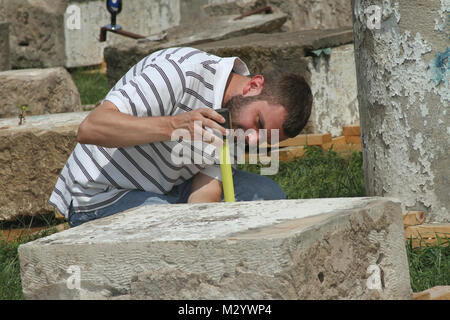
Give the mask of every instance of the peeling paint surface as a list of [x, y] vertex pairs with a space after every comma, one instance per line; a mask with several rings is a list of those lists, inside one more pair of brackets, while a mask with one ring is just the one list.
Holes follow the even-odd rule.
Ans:
[[[427, 211], [427, 222], [449, 222], [450, 198], [450, 133], [448, 129], [450, 121], [446, 116], [450, 103], [450, 91], [448, 87], [448, 36], [443, 32], [433, 32], [431, 38], [429, 30], [435, 30], [435, 21], [422, 21], [411, 8], [416, 4], [409, 0], [395, 1], [353, 0], [355, 51], [357, 69], [358, 87], [366, 185], [367, 194], [395, 197], [401, 200], [405, 209]], [[364, 13], [364, 9], [372, 5], [382, 5], [381, 27], [378, 31], [367, 28]], [[439, 1], [427, 1], [427, 9], [440, 21], [444, 20], [442, 14], [448, 10], [450, 4], [449, 0]], [[408, 21], [417, 21], [414, 25]]]

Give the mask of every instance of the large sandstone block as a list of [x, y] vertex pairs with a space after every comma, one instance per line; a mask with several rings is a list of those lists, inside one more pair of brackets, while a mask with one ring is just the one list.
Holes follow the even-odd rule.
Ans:
[[0, 22], [0, 71], [9, 70], [11, 69], [10, 58], [9, 34], [9, 23], [5, 22]]
[[[351, 27], [333, 30], [316, 30], [263, 34], [254, 34], [218, 41], [193, 45], [197, 48], [219, 56], [239, 56], [247, 65], [251, 73], [256, 74], [265, 70], [280, 68], [289, 70], [301, 74], [310, 82], [314, 97], [313, 110], [308, 124], [303, 133], [326, 133], [330, 132], [335, 136], [342, 135], [342, 126], [358, 123], [359, 118], [357, 98], [356, 77], [353, 48], [353, 37]], [[108, 65], [107, 76], [112, 87], [133, 65], [149, 54], [160, 49], [170, 47], [174, 44], [170, 42], [163, 44], [135, 43], [109, 47], [105, 49], [105, 59]], [[312, 51], [332, 48], [317, 56]], [[186, 44], [190, 45], [188, 39]]]
[[46, 115], [26, 117], [25, 123], [19, 126], [17, 118], [0, 119], [0, 221], [13, 219], [22, 215], [34, 215], [40, 213], [49, 213], [54, 212], [53, 207], [47, 203], [59, 175], [69, 156], [76, 144], [76, 137], [78, 126], [89, 112], [73, 113]]
[[88, 223], [20, 246], [19, 251], [23, 291], [27, 299], [301, 299], [412, 299], [400, 203], [387, 198], [341, 198], [337, 199], [319, 199], [197, 204], [156, 205], [142, 207]]
[[21, 106], [28, 106], [27, 114], [34, 115], [77, 111], [81, 111], [82, 107], [79, 93], [69, 73], [63, 68], [50, 68], [48, 69], [33, 69], [13, 70], [0, 72], [0, 97], [2, 97], [2, 103], [0, 107], [0, 118], [11, 117], [17, 117]]

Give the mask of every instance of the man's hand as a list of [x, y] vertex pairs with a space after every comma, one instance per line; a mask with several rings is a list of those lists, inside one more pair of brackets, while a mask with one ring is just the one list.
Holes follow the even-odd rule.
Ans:
[[188, 199], [188, 203], [216, 202], [221, 202], [222, 196], [222, 182], [218, 180], [201, 173], [198, 173], [193, 179], [193, 181], [191, 189], [191, 193]]
[[210, 143], [215, 142], [221, 144], [222, 140], [212, 133], [206, 130], [204, 127], [208, 127], [214, 130], [219, 131], [222, 135], [226, 135], [226, 129], [222, 126], [216, 122], [224, 123], [225, 119], [217, 112], [212, 109], [208, 108], [199, 108], [191, 111], [176, 115], [171, 118], [171, 124], [172, 132], [179, 129], [187, 130], [190, 134], [191, 140], [195, 140], [195, 136], [202, 136], [202, 140]]

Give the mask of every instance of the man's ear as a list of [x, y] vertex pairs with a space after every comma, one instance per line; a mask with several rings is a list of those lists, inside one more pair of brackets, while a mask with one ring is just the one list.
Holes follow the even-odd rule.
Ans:
[[242, 95], [245, 96], [255, 96], [259, 95], [262, 91], [264, 84], [264, 77], [261, 75], [256, 75], [251, 78], [244, 86], [242, 90]]

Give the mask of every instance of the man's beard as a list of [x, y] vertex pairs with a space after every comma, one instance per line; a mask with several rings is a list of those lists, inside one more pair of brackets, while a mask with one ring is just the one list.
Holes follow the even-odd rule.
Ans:
[[234, 127], [240, 127], [240, 123], [239, 119], [242, 112], [251, 102], [258, 100], [255, 96], [245, 97], [242, 95], [238, 95], [232, 97], [227, 101], [223, 107], [228, 109], [230, 114], [232, 125]]
[[[244, 97], [243, 95], [238, 95], [232, 97], [227, 101], [223, 107], [228, 109], [230, 114], [231, 120], [232, 129], [238, 129], [233, 131], [232, 136], [233, 136], [233, 140], [237, 140], [246, 136], [244, 132], [245, 130], [241, 125], [240, 120], [242, 112], [248, 107], [250, 103], [255, 101], [260, 100], [259, 97], [255, 96]], [[244, 138], [245, 145], [248, 145], [248, 141]]]

